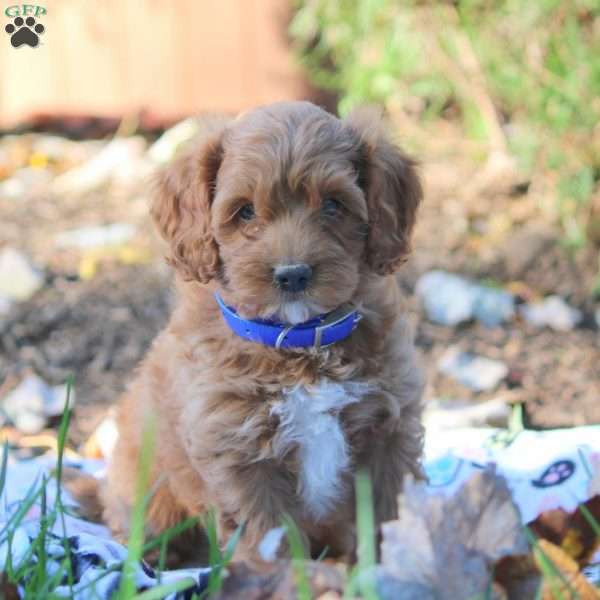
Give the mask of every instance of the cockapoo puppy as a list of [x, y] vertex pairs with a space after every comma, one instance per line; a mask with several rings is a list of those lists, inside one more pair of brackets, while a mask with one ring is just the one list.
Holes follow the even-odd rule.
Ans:
[[147, 535], [156, 535], [187, 517], [215, 508], [220, 539], [224, 542], [241, 523], [245, 525], [235, 558], [257, 560], [259, 542], [270, 529], [280, 526], [286, 514], [296, 521], [306, 547], [314, 554], [326, 546], [333, 555], [354, 553], [354, 476], [362, 468], [371, 476], [377, 523], [394, 518], [403, 479], [409, 472], [419, 478], [423, 431], [421, 420], [422, 376], [415, 359], [412, 339], [394, 272], [402, 265], [410, 251], [410, 238], [422, 192], [413, 162], [386, 138], [377, 117], [363, 111], [343, 121], [307, 102], [285, 102], [253, 110], [213, 132], [204, 143], [177, 159], [159, 175], [151, 213], [159, 231], [169, 246], [168, 261], [176, 272], [178, 302], [167, 327], [156, 339], [121, 404], [118, 422], [119, 434], [103, 495], [104, 519], [118, 535], [126, 536], [134, 500], [143, 429], [148, 414], [154, 415], [157, 431], [151, 474], [152, 497], [147, 512]]

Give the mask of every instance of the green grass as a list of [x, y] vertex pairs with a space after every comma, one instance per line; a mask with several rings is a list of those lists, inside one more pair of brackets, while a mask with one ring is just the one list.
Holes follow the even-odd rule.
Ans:
[[[344, 599], [360, 597], [366, 600], [380, 600], [376, 589], [375, 568], [377, 564], [376, 537], [376, 532], [372, 488], [369, 476], [366, 472], [358, 472], [355, 478], [356, 500], [357, 550], [357, 563], [350, 572], [344, 595]], [[308, 557], [298, 527], [291, 517], [287, 516], [282, 520], [288, 540], [297, 593], [299, 600], [311, 600], [312, 594], [309, 579], [305, 568]]]
[[116, 596], [117, 600], [124, 600], [132, 597], [136, 591], [135, 576], [139, 562], [143, 557], [143, 548], [145, 533], [145, 514], [152, 495], [147, 492], [150, 486], [150, 473], [154, 455], [156, 434], [156, 423], [153, 418], [147, 417], [143, 430], [141, 450], [139, 456], [140, 458], [137, 471], [136, 492], [136, 501], [131, 517], [130, 533], [128, 543], [128, 553], [123, 569], [119, 589]]
[[[68, 543], [66, 536], [65, 518], [66, 509], [63, 503], [60, 487], [57, 489], [53, 506], [48, 507], [47, 492], [48, 479], [43, 475], [41, 482], [36, 482], [31, 486], [19, 508], [11, 517], [0, 532], [0, 543], [8, 543], [8, 556], [4, 571], [9, 582], [14, 583], [24, 582], [25, 597], [43, 597], [49, 595], [58, 584], [66, 576], [69, 587], [73, 585], [73, 578]], [[18, 564], [14, 564], [12, 558], [12, 546], [18, 528], [34, 505], [39, 502], [40, 508], [40, 527], [39, 532]], [[48, 532], [57, 523], [62, 527], [62, 542], [66, 557], [53, 577], [49, 578], [46, 571], [47, 559], [47, 544]], [[67, 382], [67, 394], [63, 416], [58, 434], [58, 457], [55, 475], [59, 482], [62, 475], [64, 448], [71, 415], [70, 401], [73, 383], [70, 378]], [[8, 448], [5, 444], [2, 462], [2, 473], [0, 477], [2, 484], [1, 494], [4, 490], [6, 480]]]
[[[378, 103], [387, 108], [392, 118], [399, 115], [404, 143], [422, 145], [432, 136], [428, 126], [441, 119], [454, 121], [466, 138], [479, 142], [485, 156], [494, 149], [513, 153], [525, 175], [539, 176], [544, 183], [544, 206], [562, 226], [567, 246], [577, 249], [586, 243], [586, 227], [591, 216], [590, 201], [599, 188], [600, 160], [597, 125], [600, 120], [600, 37], [597, 33], [600, 5], [597, 1], [521, 0], [459, 0], [450, 3], [433, 0], [365, 0], [357, 4], [354, 0], [298, 0], [290, 29], [299, 59], [316, 85], [337, 92], [342, 116], [359, 104]], [[421, 131], [420, 141], [407, 139], [407, 123], [418, 124]]]
[[[61, 486], [64, 454], [68, 430], [72, 412], [70, 405], [73, 382], [71, 378], [67, 383], [67, 396], [58, 434], [56, 469], [51, 473], [57, 484], [54, 504], [50, 505], [47, 500], [48, 478], [43, 476], [32, 484], [19, 506], [0, 530], [0, 546], [6, 542], [8, 550], [5, 564], [0, 566], [7, 583], [23, 586], [25, 599], [43, 599], [57, 597], [54, 590], [64, 585], [65, 577], [73, 595], [74, 579], [65, 522], [69, 509], [63, 502]], [[94, 589], [101, 579], [116, 571], [122, 572], [119, 589], [115, 597], [119, 600], [149, 600], [162, 598], [173, 592], [189, 589], [196, 583], [188, 577], [168, 584], [159, 585], [140, 594], [136, 592], [134, 576], [137, 564], [148, 552], [160, 548], [159, 569], [164, 565], [168, 543], [174, 537], [200, 524], [200, 518], [189, 518], [159, 535], [145, 542], [144, 537], [145, 512], [152, 497], [152, 490], [148, 491], [150, 471], [154, 452], [155, 424], [150, 418], [144, 430], [136, 487], [136, 501], [132, 514], [131, 527], [126, 560], [105, 569], [103, 573], [83, 587], [78, 588], [79, 593], [86, 592], [93, 598]], [[209, 565], [212, 569], [207, 596], [219, 591], [229, 563], [242, 532], [242, 527], [238, 528], [222, 553], [217, 542], [216, 527], [208, 515], [203, 522], [210, 542], [210, 558]], [[40, 506], [40, 525], [38, 534], [21, 557], [14, 561], [13, 542], [29, 512], [36, 504]], [[59, 527], [60, 541], [65, 551], [65, 557], [54, 574], [49, 576], [47, 571], [48, 557], [49, 532], [57, 523]], [[5, 490], [8, 467], [8, 444], [4, 443], [0, 465], [0, 499]]]
[[208, 598], [218, 593], [221, 589], [223, 580], [227, 573], [226, 568], [231, 561], [236, 547], [243, 532], [244, 524], [240, 524], [226, 545], [225, 550], [221, 550], [218, 540], [216, 517], [214, 510], [210, 510], [200, 519], [209, 543], [209, 563], [212, 568], [209, 578], [208, 587], [203, 597]]
[[[66, 580], [71, 587], [74, 583], [65, 524], [68, 508], [64, 505], [61, 490], [58, 484], [54, 503], [48, 503], [48, 480], [44, 475], [30, 487], [18, 508], [0, 530], [0, 545], [6, 543], [8, 547], [6, 563], [0, 568], [9, 584], [22, 585], [26, 598], [53, 598], [55, 590]], [[148, 541], [144, 541], [145, 512], [152, 497], [152, 489], [148, 492], [155, 437], [155, 423], [150, 419], [144, 430], [140, 462], [137, 479], [137, 497], [132, 516], [127, 556], [124, 562], [109, 568], [79, 591], [89, 591], [91, 597], [96, 584], [104, 577], [115, 571], [123, 572], [116, 597], [120, 600], [154, 600], [176, 591], [185, 591], [196, 583], [190, 578], [162, 585], [160, 579], [157, 586], [140, 594], [135, 589], [134, 575], [137, 563], [149, 552], [160, 548], [159, 571], [164, 564], [169, 541], [178, 535], [201, 524], [209, 542], [209, 565], [212, 569], [209, 577], [208, 588], [197, 600], [208, 599], [219, 593], [237, 545], [243, 532], [243, 524], [239, 526], [223, 549], [219, 547], [215, 512], [211, 510], [200, 518], [190, 518]], [[344, 598], [362, 597], [366, 600], [378, 600], [375, 572], [377, 564], [376, 533], [372, 487], [367, 473], [359, 472], [355, 480], [356, 497], [357, 563], [349, 573]], [[301, 534], [293, 520], [286, 515], [283, 522], [288, 541], [298, 600], [308, 600], [312, 598], [310, 579], [306, 569], [308, 558]], [[534, 535], [526, 528], [526, 533], [539, 564], [543, 579], [553, 591], [557, 600], [562, 599], [561, 588], [571, 589], [562, 574], [540, 547]], [[13, 557], [12, 546], [19, 527], [36, 503], [40, 508], [40, 524], [39, 533], [22, 556]], [[72, 381], [69, 381], [65, 411], [59, 428], [57, 466], [52, 476], [60, 483], [63, 471], [63, 459], [71, 413], [70, 400]], [[49, 532], [56, 524], [62, 533], [60, 541], [65, 550], [65, 556], [56, 572], [49, 576], [47, 571]], [[8, 445], [4, 443], [0, 464], [0, 499], [5, 490], [8, 462]], [[600, 537], [600, 525], [585, 506], [579, 508], [595, 533]]]
[[536, 556], [539, 567], [542, 573], [542, 582], [538, 591], [538, 595], [541, 594], [541, 590], [546, 582], [556, 600], [566, 600], [561, 588], [566, 586], [569, 591], [575, 593], [575, 598], [580, 597], [572, 588], [561, 572], [539, 545], [536, 536], [526, 527], [525, 532]]
[[311, 600], [312, 594], [309, 578], [305, 569], [305, 565], [308, 558], [299, 529], [294, 521], [291, 517], [286, 515], [283, 520], [283, 526], [285, 530], [288, 541], [298, 600]]
[[356, 500], [357, 532], [357, 564], [351, 573], [349, 584], [345, 594], [345, 598], [352, 598], [358, 591], [365, 600], [378, 600], [378, 595], [376, 590], [375, 569], [377, 563], [376, 534], [372, 487], [369, 476], [366, 472], [359, 472], [355, 477]]

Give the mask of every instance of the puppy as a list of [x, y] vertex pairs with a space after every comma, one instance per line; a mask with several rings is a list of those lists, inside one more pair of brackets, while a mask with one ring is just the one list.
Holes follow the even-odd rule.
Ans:
[[423, 429], [420, 421], [422, 381], [394, 273], [410, 252], [410, 238], [422, 192], [413, 162], [386, 139], [377, 120], [365, 112], [342, 121], [307, 102], [286, 102], [257, 109], [224, 126], [160, 173], [151, 212], [159, 232], [169, 245], [168, 261], [175, 270], [178, 302], [167, 328], [157, 337], [120, 406], [119, 435], [103, 496], [105, 519], [117, 535], [126, 536], [134, 497], [143, 426], [149, 412], [157, 423], [156, 449], [151, 472], [152, 497], [147, 512], [147, 534], [156, 535], [190, 515], [200, 515], [212, 506], [216, 511], [220, 541], [225, 541], [241, 523], [245, 527], [235, 558], [257, 560], [259, 540], [287, 514], [295, 520], [307, 549], [314, 554], [327, 546], [332, 554], [351, 554], [354, 549], [354, 474], [362, 468], [371, 476], [377, 523], [396, 516], [398, 494], [407, 472], [420, 478]]

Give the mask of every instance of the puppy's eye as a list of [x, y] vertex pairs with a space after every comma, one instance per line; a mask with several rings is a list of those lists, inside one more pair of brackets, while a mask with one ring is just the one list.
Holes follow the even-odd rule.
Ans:
[[326, 198], [323, 202], [321, 208], [321, 213], [325, 216], [330, 217], [334, 217], [338, 215], [341, 211], [341, 205], [339, 201], [333, 198]]
[[255, 216], [255, 210], [253, 204], [247, 203], [240, 208], [237, 213], [238, 217], [243, 221], [251, 221]]

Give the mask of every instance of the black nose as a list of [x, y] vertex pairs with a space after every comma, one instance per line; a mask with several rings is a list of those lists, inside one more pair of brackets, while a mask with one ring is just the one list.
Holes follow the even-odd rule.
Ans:
[[274, 282], [276, 286], [285, 291], [294, 292], [300, 292], [306, 289], [312, 276], [312, 268], [306, 264], [289, 265], [279, 266], [274, 269]]

